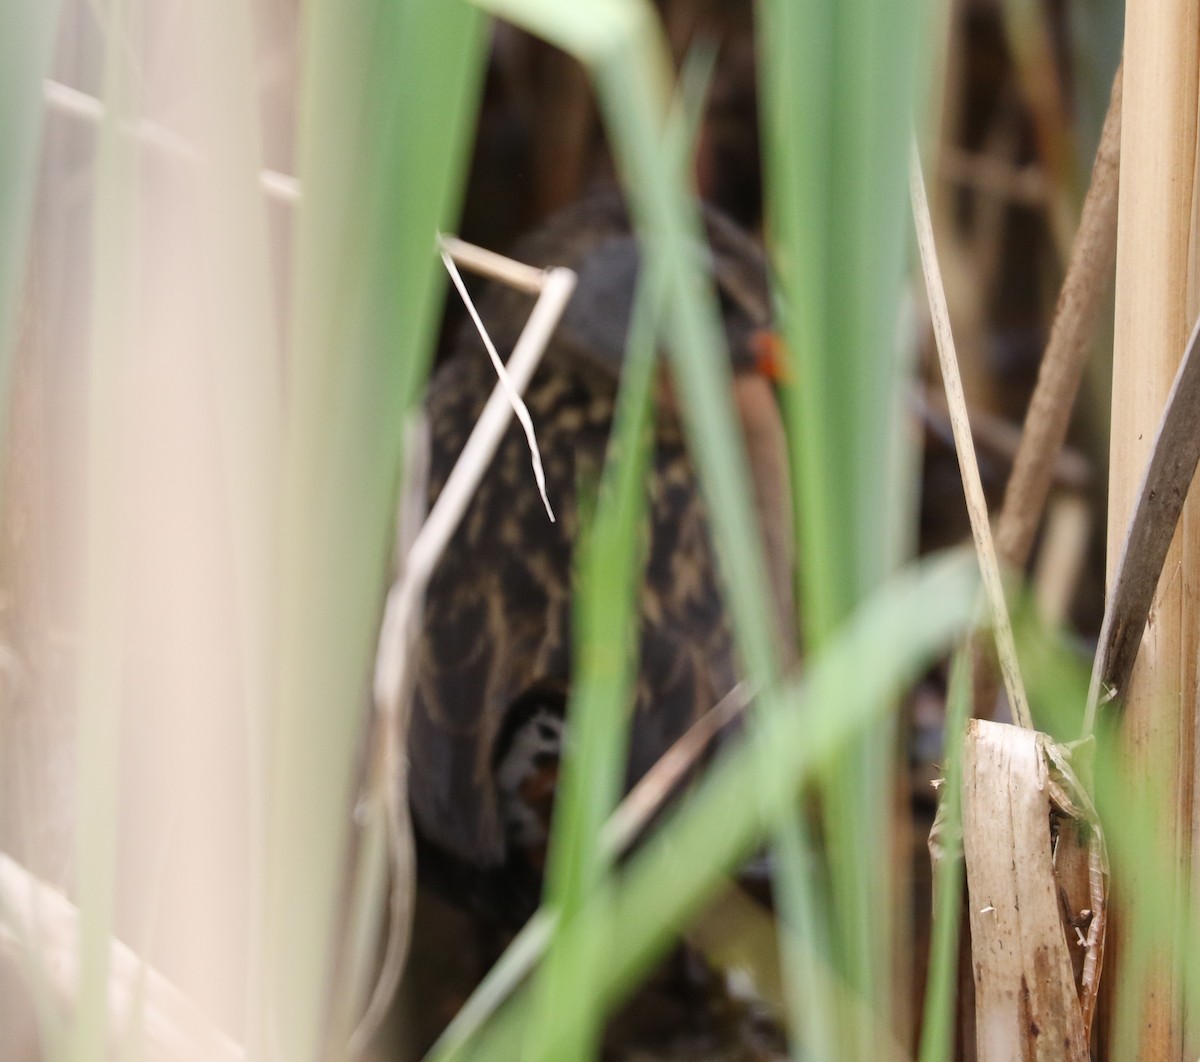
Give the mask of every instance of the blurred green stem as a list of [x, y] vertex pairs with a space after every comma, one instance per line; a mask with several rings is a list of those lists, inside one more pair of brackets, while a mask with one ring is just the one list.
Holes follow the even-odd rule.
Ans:
[[80, 978], [72, 1058], [77, 1062], [104, 1058], [109, 1030], [109, 948], [116, 908], [120, 732], [123, 700], [126, 568], [123, 551], [125, 475], [122, 425], [128, 412], [128, 361], [134, 340], [133, 316], [138, 287], [138, 264], [135, 256], [138, 191], [138, 147], [119, 127], [133, 108], [133, 77], [128, 40], [136, 25], [134, 6], [115, 0], [107, 9], [104, 98], [96, 172], [96, 203], [92, 239], [91, 351], [87, 424], [87, 475], [83, 639], [78, 686], [79, 805], [76, 824], [77, 900], [80, 911]]
[[45, 108], [42, 83], [49, 73], [60, 18], [61, 0], [39, 0], [31, 2], [17, 1], [0, 5], [0, 197], [0, 439], [6, 438], [11, 360], [18, 336], [28, 243], [32, 224]]
[[943, 739], [944, 769], [936, 827], [939, 849], [934, 865], [933, 897], [934, 905], [929, 967], [927, 975], [919, 1058], [921, 1062], [948, 1062], [953, 1056], [959, 962], [960, 929], [963, 917], [962, 790], [962, 749], [972, 701], [972, 670], [973, 648], [968, 644], [957, 651], [952, 664]]
[[[639, 633], [638, 584], [644, 565], [641, 530], [645, 508], [646, 474], [651, 458], [655, 343], [662, 277], [645, 273], [635, 303], [608, 458], [594, 519], [579, 543], [575, 625], [578, 639], [568, 718], [570, 734], [556, 797], [544, 905], [568, 925], [597, 893], [612, 864], [601, 843], [602, 828], [619, 799], [625, 772], [629, 718], [637, 661], [635, 641]], [[573, 967], [565, 964], [556, 934], [538, 977], [539, 1006], [522, 1057], [587, 1059], [597, 1057], [604, 1014], [587, 983], [603, 938], [588, 937], [589, 958]], [[554, 1029], [571, 1029], [571, 1041], [554, 1052], [550, 1048]]]
[[265, 982], [251, 1049], [263, 1057], [303, 1062], [317, 1058], [325, 1018], [336, 904], [347, 852], [355, 758], [367, 707], [366, 684], [385, 580], [406, 410], [418, 401], [428, 369], [444, 282], [435, 250], [435, 233], [453, 227], [485, 62], [486, 21], [463, 0], [368, 0], [353, 7], [321, 0], [305, 8], [299, 171], [305, 187], [298, 220], [282, 484], [282, 546], [278, 563], [279, 648], [269, 723], [266, 879], [259, 907]]

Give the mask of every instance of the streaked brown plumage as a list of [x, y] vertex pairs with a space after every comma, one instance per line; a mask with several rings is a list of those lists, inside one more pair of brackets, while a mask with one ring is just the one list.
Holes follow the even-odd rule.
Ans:
[[[612, 417], [639, 256], [624, 210], [615, 194], [604, 194], [564, 211], [518, 247], [513, 256], [536, 265], [568, 265], [580, 274], [577, 290], [525, 396], [541, 447], [555, 523], [548, 522], [531, 473], [525, 440], [516, 425], [510, 429], [429, 585], [416, 669], [416, 692], [409, 738], [410, 798], [426, 871], [470, 905], [505, 920], [520, 921], [535, 900], [571, 665], [571, 550], [579, 529], [578, 486], [598, 481]], [[655, 455], [649, 489], [649, 540], [645, 582], [640, 595], [640, 661], [630, 743], [629, 781], [639, 778], [687, 727], [734, 686], [737, 669], [704, 506], [668, 388], [663, 388], [656, 413]], [[710, 256], [735, 374], [735, 398], [747, 438], [782, 641], [791, 645], [791, 523], [782, 430], [771, 386], [757, 369], [755, 335], [768, 321], [766, 266], [756, 245], [730, 222], [710, 211], [705, 214]], [[476, 333], [467, 329], [432, 383], [427, 404], [432, 433], [430, 498], [436, 498], [496, 380]], [[531, 299], [498, 287], [481, 299], [480, 312], [501, 355], [507, 357], [527, 317]], [[474, 873], [470, 887], [455, 869]]]

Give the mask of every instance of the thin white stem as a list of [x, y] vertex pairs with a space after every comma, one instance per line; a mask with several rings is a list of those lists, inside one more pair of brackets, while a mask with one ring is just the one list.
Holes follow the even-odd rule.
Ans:
[[933, 231], [916, 142], [913, 137], [910, 141], [910, 193], [921, 262], [966, 501], [985, 591], [992, 615], [1000, 668], [1013, 717], [1021, 727], [1032, 729], [1032, 719], [1018, 663], [1013, 635], [974, 446], [949, 317], [947, 302], [934, 241]]
[[504, 393], [524, 431], [530, 451], [534, 476], [549, 519], [553, 523], [555, 518], [547, 495], [544, 470], [531, 417], [520, 394], [514, 386], [466, 288], [455, 263], [444, 247], [441, 253], [444, 264], [470, 315], [480, 335], [495, 370]]
[[[381, 648], [375, 677], [375, 699], [381, 710], [395, 711], [402, 661], [393, 659], [388, 647], [402, 644], [402, 632], [436, 565], [462, 517], [514, 412], [502, 384], [497, 383], [447, 480], [402, 564], [401, 575], [389, 593], [381, 637]], [[545, 285], [509, 360], [506, 372], [512, 387], [520, 394], [528, 385], [577, 281], [573, 271], [559, 267], [548, 272]]]
[[[422, 594], [435, 566], [459, 523], [513, 414], [513, 408], [503, 382], [498, 382], [405, 560], [401, 580], [394, 589], [406, 615], [411, 612], [411, 604]], [[576, 277], [572, 270], [557, 267], [548, 273], [541, 297], [536, 304], [507, 364], [505, 377], [518, 397], [528, 385], [575, 286]], [[381, 692], [377, 683], [377, 698]]]
[[[172, 129], [146, 119], [122, 122], [121, 130], [145, 145], [189, 162], [199, 162], [204, 157], [198, 148]], [[44, 83], [44, 95], [47, 105], [51, 110], [97, 125], [103, 120], [105, 109], [103, 101], [79, 90], [48, 78]], [[265, 168], [259, 175], [260, 184], [268, 197], [283, 203], [293, 205], [299, 202], [301, 195], [300, 182], [296, 177]]]
[[531, 294], [540, 294], [545, 282], [546, 270], [515, 261], [505, 256], [466, 242], [454, 236], [441, 236], [441, 248], [462, 268], [478, 274], [500, 280], [512, 288]]

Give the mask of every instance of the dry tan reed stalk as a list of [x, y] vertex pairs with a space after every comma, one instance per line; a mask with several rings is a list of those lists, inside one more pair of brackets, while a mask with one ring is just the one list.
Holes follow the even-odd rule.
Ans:
[[[1125, 13], [1123, 112], [1118, 222], [1108, 525], [1108, 574], [1112, 583], [1158, 425], [1197, 311], [1196, 229], [1198, 80], [1200, 76], [1200, 7], [1192, 0], [1128, 0]], [[1154, 1062], [1176, 1062], [1186, 1051], [1181, 940], [1159, 947], [1141, 964], [1121, 938], [1147, 904], [1179, 911], [1187, 898], [1184, 881], [1195, 865], [1197, 812], [1194, 802], [1198, 658], [1200, 647], [1200, 498], [1192, 491], [1168, 554], [1124, 701], [1122, 733], [1130, 777], [1163, 778], [1169, 797], [1150, 825], [1153, 844], [1171, 869], [1166, 880], [1143, 865], [1128, 868], [1120, 884], [1117, 918], [1117, 972], [1112, 1056]]]
[[1077, 992], [1071, 956], [1061, 923], [1060, 902], [1048, 828], [1053, 790], [1044, 749], [1045, 737], [1032, 731], [987, 721], [971, 720], [964, 746], [963, 783], [963, 839], [969, 889], [969, 910], [976, 989], [976, 1045], [979, 1062], [1007, 1062], [1011, 1059], [1082, 1062], [1089, 1058], [1085, 1016]]
[[1121, 72], [1118, 68], [1083, 210], [1035, 387], [1026, 416], [1025, 425], [997, 523], [996, 542], [1001, 561], [1011, 570], [1022, 571], [1027, 563], [1066, 434], [1099, 313], [1111, 279], [1116, 249], [1117, 207], [1121, 132]]

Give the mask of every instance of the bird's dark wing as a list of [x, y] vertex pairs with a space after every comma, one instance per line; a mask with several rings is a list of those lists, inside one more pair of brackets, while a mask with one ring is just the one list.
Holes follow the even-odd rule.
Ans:
[[[427, 839], [475, 867], [499, 866], [507, 859], [494, 773], [497, 744], [509, 708], [527, 690], [548, 679], [569, 683], [571, 663], [570, 604], [571, 552], [579, 521], [576, 496], [579, 481], [597, 479], [612, 416], [612, 396], [595, 396], [555, 373], [536, 377], [527, 396], [539, 436], [556, 523], [548, 522], [532, 484], [524, 438], [515, 430], [508, 433], [429, 585], [417, 662], [416, 691], [409, 740], [411, 802], [419, 828]], [[640, 662], [630, 748], [630, 781], [641, 776], [695, 719], [733, 687], [735, 668], [711, 542], [692, 466], [676, 429], [659, 433], [650, 485], [646, 580], [640, 598]], [[486, 365], [454, 358], [437, 377], [428, 400], [433, 434], [431, 493], [437, 496], [491, 381]]]
[[[548, 520], [534, 484], [525, 438], [516, 425], [507, 432], [428, 587], [416, 665], [416, 687], [409, 736], [410, 798], [417, 823], [424, 836], [474, 866], [496, 866], [506, 857], [493, 771], [497, 744], [509, 708], [530, 688], [549, 679], [566, 684], [570, 668], [570, 599], [571, 545], [577, 531], [576, 482], [599, 471], [612, 413], [612, 395], [595, 397], [556, 371], [538, 371], [525, 397], [537, 429], [555, 523]], [[427, 402], [432, 429], [431, 497], [438, 495], [495, 380], [481, 351], [454, 357], [436, 376]]]
[[640, 663], [630, 745], [629, 782], [637, 780], [697, 718], [717, 703], [736, 683], [736, 669], [720, 579], [707, 520], [693, 465], [676, 430], [659, 431], [648, 503], [650, 527], [645, 579], [641, 591]]

